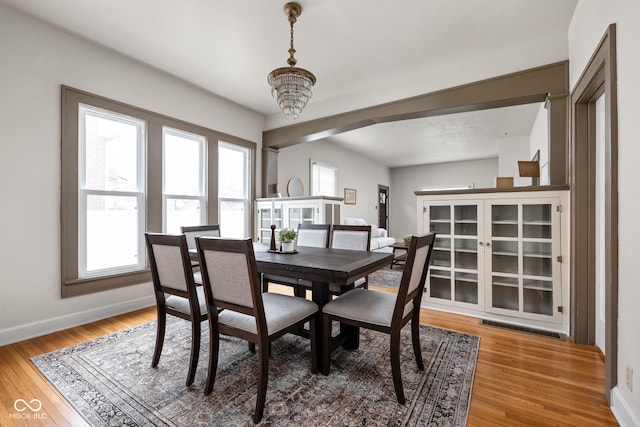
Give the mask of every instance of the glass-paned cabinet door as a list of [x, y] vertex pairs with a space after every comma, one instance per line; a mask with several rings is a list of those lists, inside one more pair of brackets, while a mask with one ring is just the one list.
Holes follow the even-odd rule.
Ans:
[[532, 201], [493, 201], [485, 206], [486, 214], [491, 218], [490, 233], [485, 244], [487, 270], [487, 311], [506, 314], [511, 313], [523, 317], [551, 320], [555, 317], [560, 318], [557, 308], [561, 301], [560, 286], [561, 272], [558, 258], [560, 254], [559, 240], [559, 228], [560, 220], [559, 199], [536, 199]]
[[424, 208], [426, 229], [437, 234], [433, 249], [431, 266], [429, 270], [429, 282], [427, 290], [427, 296], [431, 301], [446, 304], [457, 304], [477, 306], [481, 302], [482, 294], [479, 289], [478, 282], [479, 275], [483, 269], [478, 257], [478, 249], [479, 235], [482, 231], [482, 218], [483, 212], [479, 203], [472, 201], [465, 201], [458, 203], [449, 202], [428, 202]]
[[276, 233], [282, 228], [282, 205], [276, 205], [270, 202], [258, 203], [258, 221], [257, 219], [258, 227], [258, 235], [261, 242], [268, 244], [271, 238], [271, 226], [272, 224], [276, 226]]

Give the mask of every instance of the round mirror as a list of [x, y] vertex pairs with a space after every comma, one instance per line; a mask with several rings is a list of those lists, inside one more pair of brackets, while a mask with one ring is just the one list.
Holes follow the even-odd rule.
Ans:
[[289, 179], [287, 186], [287, 195], [290, 197], [302, 197], [304, 189], [303, 183], [301, 179], [296, 177], [293, 177]]

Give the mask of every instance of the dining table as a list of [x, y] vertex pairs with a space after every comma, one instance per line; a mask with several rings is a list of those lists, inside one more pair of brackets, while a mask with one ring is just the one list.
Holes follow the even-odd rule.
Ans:
[[[254, 252], [258, 273], [290, 277], [311, 282], [311, 298], [318, 306], [321, 311], [323, 306], [331, 300], [331, 295], [329, 291], [330, 284], [335, 284], [347, 290], [352, 289], [355, 281], [389, 265], [393, 259], [393, 253], [308, 247], [299, 247], [292, 253], [284, 253], [276, 251], [270, 251], [268, 246], [261, 243], [254, 243]], [[332, 350], [339, 346], [349, 349], [357, 349], [359, 344], [359, 328], [341, 324], [339, 333], [332, 338]], [[322, 365], [323, 321], [317, 321], [315, 331], [317, 361]], [[192, 252], [191, 256], [197, 258], [197, 252]], [[322, 372], [322, 366], [318, 367]]]

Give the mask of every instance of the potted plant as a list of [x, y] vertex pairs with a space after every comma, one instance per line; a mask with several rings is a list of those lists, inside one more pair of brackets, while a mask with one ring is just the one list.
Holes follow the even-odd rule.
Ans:
[[406, 235], [406, 237], [405, 235], [403, 239], [405, 243], [405, 244], [409, 245], [411, 241], [412, 237], [412, 235]]
[[294, 230], [285, 228], [281, 230], [279, 235], [282, 246], [281, 249], [282, 252], [294, 252], [294, 242], [297, 236], [297, 232]]

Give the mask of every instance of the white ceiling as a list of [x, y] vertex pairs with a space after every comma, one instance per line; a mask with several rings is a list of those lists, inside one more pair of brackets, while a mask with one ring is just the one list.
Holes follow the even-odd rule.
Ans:
[[[468, 82], [567, 59], [567, 31], [577, 0], [298, 0], [304, 10], [295, 27], [295, 44], [298, 66], [312, 71], [318, 78], [313, 95], [299, 121], [314, 119], [418, 95]], [[279, 112], [265, 78], [271, 70], [286, 65], [289, 36], [288, 22], [282, 10], [285, 0], [54, 0], [0, 0], [4, 4], [155, 67], [265, 115], [265, 129], [293, 124]], [[375, 146], [376, 133], [384, 133], [386, 142], [395, 131], [397, 140], [407, 140], [405, 125], [387, 124], [353, 132], [352, 150], [365, 138], [369, 140], [368, 150]], [[467, 132], [464, 125], [456, 132], [446, 118], [436, 118], [443, 127], [443, 136]], [[505, 126], [494, 124], [499, 133]]]
[[374, 160], [389, 167], [397, 167], [491, 158], [498, 157], [499, 141], [512, 138], [529, 136], [534, 122], [543, 104], [537, 103], [499, 108], [378, 124], [343, 133], [329, 138], [330, 141], [352, 151], [361, 153]]

